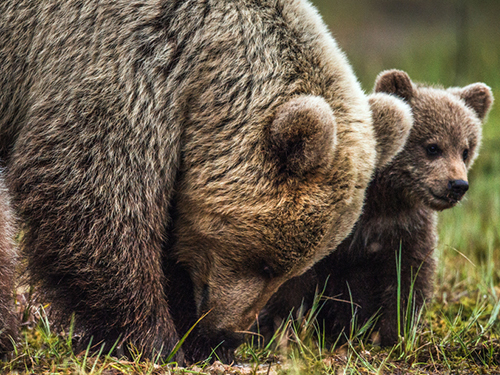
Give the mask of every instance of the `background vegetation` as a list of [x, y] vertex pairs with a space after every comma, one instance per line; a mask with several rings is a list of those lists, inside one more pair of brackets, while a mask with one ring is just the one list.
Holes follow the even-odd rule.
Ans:
[[[314, 311], [298, 322], [290, 322], [275, 340], [277, 347], [260, 347], [256, 340], [239, 349], [239, 366], [201, 363], [188, 369], [180, 369], [160, 362], [142, 361], [139, 354], [136, 361], [124, 361], [102, 354], [98, 356], [72, 352], [68, 334], [54, 334], [41, 308], [36, 304], [26, 316], [27, 325], [23, 342], [14, 357], [1, 363], [4, 372], [108, 374], [129, 373], [263, 373], [357, 373], [366, 374], [389, 373], [500, 373], [499, 273], [500, 251], [500, 105], [494, 106], [484, 130], [483, 147], [470, 175], [471, 188], [462, 205], [440, 214], [439, 228], [440, 240], [436, 255], [439, 260], [435, 288], [435, 297], [420, 316], [413, 318], [397, 347], [381, 349], [360, 338], [366, 333], [360, 330], [346, 345], [333, 347], [323, 344], [320, 327], [314, 324]], [[495, 95], [500, 102], [500, 0], [361, 0], [351, 1], [329, 0], [313, 0], [341, 47], [345, 51], [366, 91], [370, 92], [377, 73], [385, 69], [396, 68], [404, 70], [416, 81], [450, 86], [482, 81], [491, 86]]]

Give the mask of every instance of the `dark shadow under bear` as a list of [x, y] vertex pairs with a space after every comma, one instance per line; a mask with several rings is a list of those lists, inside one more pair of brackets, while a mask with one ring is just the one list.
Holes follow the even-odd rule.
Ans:
[[[436, 212], [453, 207], [463, 196], [468, 189], [467, 172], [476, 156], [481, 137], [482, 122], [489, 111], [493, 99], [490, 90], [485, 84], [477, 83], [461, 88], [442, 89], [414, 84], [405, 72], [388, 71], [380, 74], [375, 85], [375, 92], [383, 92], [403, 98], [412, 108], [414, 124], [404, 149], [387, 165], [377, 171], [367, 190], [363, 212], [349, 237], [340, 244], [336, 250], [303, 275], [285, 283], [271, 299], [261, 314], [259, 321], [259, 329], [268, 337], [293, 308], [297, 312], [311, 307], [315, 294], [324, 291], [318, 315], [319, 325], [333, 342], [342, 332], [349, 336], [351, 327], [357, 329], [374, 318], [378, 318], [374, 328], [379, 331], [381, 345], [394, 345], [398, 340], [398, 335], [403, 333], [406, 312], [417, 314], [426, 298], [431, 297], [434, 266], [433, 252], [436, 245]], [[398, 292], [400, 296], [400, 319], [398, 319]], [[400, 282], [398, 291], [398, 272], [400, 272]]]

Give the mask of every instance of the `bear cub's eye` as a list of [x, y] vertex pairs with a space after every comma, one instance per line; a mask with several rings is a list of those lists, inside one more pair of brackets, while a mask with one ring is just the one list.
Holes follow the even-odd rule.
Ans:
[[275, 270], [269, 264], [265, 263], [262, 266], [262, 273], [266, 278], [271, 279], [275, 277]]
[[463, 161], [466, 161], [467, 160], [469, 155], [467, 154], [469, 154], [469, 150], [467, 149], [466, 148], [463, 152]]
[[426, 151], [428, 156], [437, 156], [441, 154], [442, 152], [442, 151], [437, 144], [431, 144], [427, 146], [426, 147]]

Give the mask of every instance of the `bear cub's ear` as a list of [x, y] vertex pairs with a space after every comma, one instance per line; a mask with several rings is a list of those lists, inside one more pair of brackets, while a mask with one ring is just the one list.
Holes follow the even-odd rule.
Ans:
[[412, 108], [402, 100], [394, 96], [379, 92], [372, 94], [368, 97], [372, 114], [372, 118], [377, 144], [376, 148], [377, 152], [377, 169], [383, 168], [386, 165], [402, 150], [407, 140], [413, 125]]
[[398, 70], [388, 70], [380, 73], [377, 78], [375, 83], [374, 92], [381, 92], [395, 95], [405, 100], [405, 101], [409, 101], [413, 96], [414, 92], [413, 84], [410, 78], [406, 72]]
[[484, 120], [488, 113], [490, 109], [493, 102], [493, 96], [491, 90], [488, 86], [483, 83], [476, 83], [468, 85], [462, 88], [451, 88], [447, 90], [464, 100], [467, 105], [474, 110], [480, 120]]
[[334, 114], [328, 103], [321, 97], [303, 95], [290, 100], [279, 107], [270, 128], [269, 137], [272, 155], [277, 158], [282, 170], [292, 174], [301, 175], [320, 167], [328, 167], [333, 159], [336, 143], [336, 123]]

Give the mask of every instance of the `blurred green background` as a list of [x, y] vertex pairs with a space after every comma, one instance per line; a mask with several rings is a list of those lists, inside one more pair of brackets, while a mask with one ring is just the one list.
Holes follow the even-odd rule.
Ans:
[[481, 284], [494, 299], [498, 298], [498, 291], [500, 256], [500, 0], [358, 0], [354, 1], [326, 0], [313, 0], [338, 43], [346, 54], [366, 92], [371, 91], [377, 74], [384, 69], [396, 68], [406, 71], [414, 81], [447, 86], [463, 86], [480, 80], [492, 88], [498, 103], [494, 105], [483, 131], [483, 142], [480, 154], [469, 176], [471, 187], [464, 202], [457, 207], [439, 214], [440, 243], [437, 254], [440, 259], [437, 276], [438, 294], [441, 287], [445, 294], [457, 285], [466, 284], [471, 288]]
[[391, 68], [399, 68], [405, 70], [416, 80], [440, 83], [446, 86], [453, 85], [462, 85], [474, 81], [487, 81], [493, 87], [500, 87], [500, 0], [362, 0], [349, 1], [325, 0], [313, 0], [342, 49], [346, 52], [365, 88], [371, 88], [373, 79], [380, 70]]

